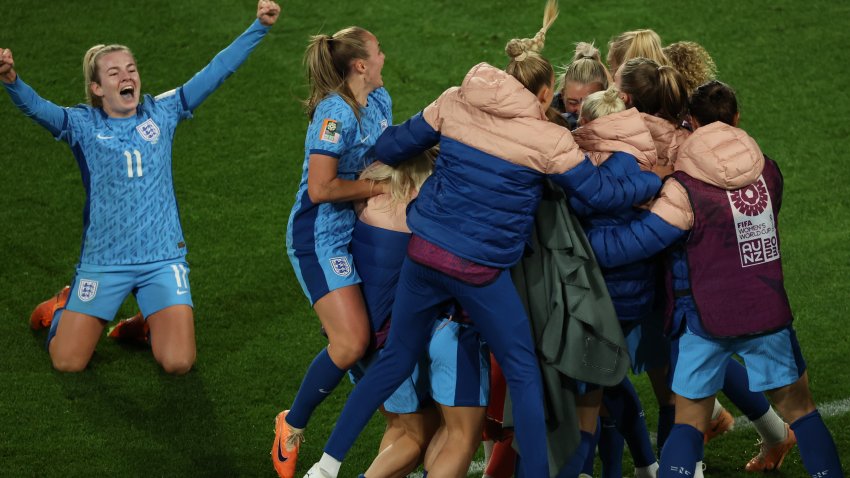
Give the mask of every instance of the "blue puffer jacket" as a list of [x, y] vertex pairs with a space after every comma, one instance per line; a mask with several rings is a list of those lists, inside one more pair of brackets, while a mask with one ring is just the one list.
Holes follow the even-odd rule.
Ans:
[[408, 225], [413, 233], [460, 257], [488, 266], [506, 268], [516, 264], [522, 255], [540, 198], [543, 179], [548, 177], [572, 195], [594, 208], [605, 209], [640, 203], [653, 196], [660, 187], [660, 180], [653, 173], [641, 173], [635, 176], [621, 177], [608, 170], [622, 160], [612, 159], [609, 165], [598, 168], [582, 153], [567, 130], [546, 120], [545, 110], [536, 97], [514, 78], [499, 69], [483, 63], [471, 69], [460, 88], [450, 88], [422, 112], [401, 125], [388, 128], [374, 145], [377, 158], [387, 164], [396, 164], [438, 143], [441, 147], [434, 173], [424, 184], [408, 212]]
[[[632, 108], [595, 119], [574, 131], [573, 135], [577, 143], [588, 155], [595, 164], [607, 164], [613, 174], [625, 178], [637, 175], [642, 171], [652, 171], [657, 161], [656, 147], [651, 134], [640, 113]], [[661, 283], [658, 273], [657, 258], [650, 258], [615, 267], [602, 267], [602, 272], [619, 320], [626, 321], [642, 319], [654, 310], [656, 293]], [[602, 211], [588, 207], [574, 197], [570, 204], [586, 232], [618, 226], [643, 217], [647, 212], [629, 204], [620, 207]]]

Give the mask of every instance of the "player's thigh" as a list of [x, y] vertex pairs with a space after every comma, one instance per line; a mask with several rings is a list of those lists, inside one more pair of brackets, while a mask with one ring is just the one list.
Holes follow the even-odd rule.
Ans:
[[330, 291], [314, 304], [314, 309], [331, 343], [358, 342], [364, 342], [368, 345], [370, 327], [363, 297], [359, 285], [351, 285]]
[[150, 341], [153, 355], [168, 373], [186, 373], [194, 363], [196, 356], [196, 349], [193, 310], [187, 305], [182, 304], [167, 307], [152, 314], [147, 318], [150, 331]]
[[55, 333], [49, 343], [49, 352], [53, 364], [56, 369], [63, 371], [79, 371], [85, 368], [91, 358], [97, 343], [102, 335], [106, 322], [93, 316], [65, 309], [56, 323]]

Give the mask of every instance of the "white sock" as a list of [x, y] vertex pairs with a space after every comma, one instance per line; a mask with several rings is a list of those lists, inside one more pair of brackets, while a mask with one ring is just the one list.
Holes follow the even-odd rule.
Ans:
[[320, 468], [322, 469], [329, 478], [336, 478], [339, 472], [341, 466], [341, 462], [324, 452], [319, 461]]
[[711, 420], [713, 420], [717, 419], [724, 408], [722, 404], [715, 398], [713, 411], [712, 413]]
[[763, 442], [768, 445], [773, 445], [784, 441], [787, 437], [787, 431], [785, 422], [778, 416], [772, 407], [761, 417], [751, 422], [761, 437]]
[[694, 478], [704, 478], [703, 467], [703, 462], [701, 461], [697, 461], [695, 469]]
[[658, 472], [659, 466], [657, 462], [652, 463], [652, 464], [645, 467], [635, 467], [635, 478], [656, 478]]
[[484, 458], [484, 465], [485, 469], [489, 462], [495, 443], [493, 440], [486, 440], [482, 442], [483, 446]]

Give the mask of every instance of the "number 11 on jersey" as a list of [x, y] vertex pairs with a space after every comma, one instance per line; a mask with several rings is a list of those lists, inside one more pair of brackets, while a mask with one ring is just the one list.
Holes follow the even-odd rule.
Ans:
[[141, 153], [137, 150], [133, 150], [133, 155], [130, 152], [125, 150], [124, 153], [127, 163], [127, 173], [129, 178], [134, 178], [133, 160], [133, 156], [135, 156], [136, 170], [136, 177], [140, 177], [143, 176], [142, 161]]

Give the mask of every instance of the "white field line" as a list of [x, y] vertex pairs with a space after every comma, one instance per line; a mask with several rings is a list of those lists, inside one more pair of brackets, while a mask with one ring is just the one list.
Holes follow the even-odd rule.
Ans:
[[[826, 418], [843, 415], [850, 412], [850, 398], [843, 399], [831, 402], [818, 404], [818, 409], [822, 417]], [[735, 418], [735, 427], [728, 433], [732, 433], [753, 428], [752, 422], [745, 416], [740, 416]], [[484, 470], [484, 461], [475, 461], [471, 463], [468, 474], [472, 476], [480, 476]], [[409, 475], [407, 478], [422, 478], [422, 472], [416, 472]], [[653, 444], [656, 444], [656, 434], [652, 432], [649, 434]]]

